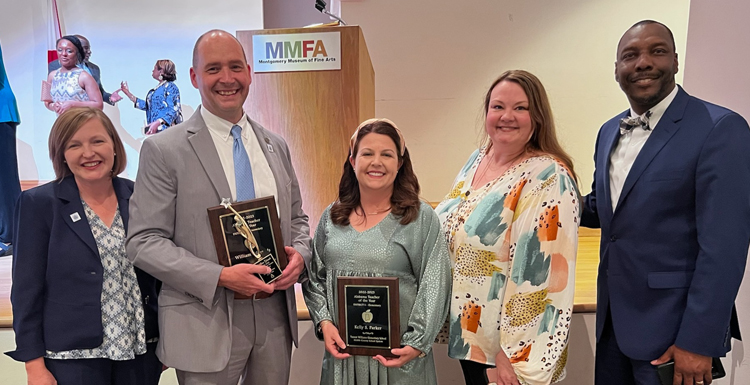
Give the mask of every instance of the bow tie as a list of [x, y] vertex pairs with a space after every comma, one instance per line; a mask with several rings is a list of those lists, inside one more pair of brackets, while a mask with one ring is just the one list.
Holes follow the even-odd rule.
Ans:
[[620, 131], [621, 135], [631, 132], [633, 128], [637, 127], [641, 127], [647, 131], [651, 130], [649, 123], [649, 118], [652, 114], [651, 111], [647, 111], [645, 114], [633, 117], [622, 118], [620, 122]]

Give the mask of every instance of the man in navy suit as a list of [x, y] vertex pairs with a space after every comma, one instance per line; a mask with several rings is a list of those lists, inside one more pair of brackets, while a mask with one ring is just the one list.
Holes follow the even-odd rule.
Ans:
[[592, 192], [586, 196], [582, 226], [601, 228], [600, 263], [598, 274], [596, 376], [596, 385], [638, 384], [658, 385], [657, 365], [674, 359], [674, 384], [701, 385], [711, 383], [711, 357], [724, 356], [730, 348], [729, 339], [739, 335], [733, 305], [744, 271], [750, 237], [750, 128], [742, 117], [731, 111], [690, 96], [675, 83], [678, 61], [672, 32], [661, 23], [645, 20], [633, 25], [619, 41], [615, 66], [615, 78], [630, 102], [630, 108], [604, 124], [598, 134], [595, 156], [595, 171]]
[[[90, 42], [83, 35], [73, 35], [79, 38], [80, 41], [84, 50], [84, 60], [79, 66], [91, 75], [95, 80], [100, 90], [104, 102], [113, 105], [123, 98], [116, 91], [112, 94], [105, 91], [101, 83], [101, 70], [97, 65], [89, 61], [91, 54]], [[60, 68], [61, 66], [58, 59], [48, 64], [48, 73]]]

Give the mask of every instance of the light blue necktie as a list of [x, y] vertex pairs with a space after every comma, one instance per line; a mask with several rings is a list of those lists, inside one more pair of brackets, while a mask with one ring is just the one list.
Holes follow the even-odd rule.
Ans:
[[241, 134], [242, 128], [235, 124], [230, 131], [233, 137], [233, 156], [235, 177], [236, 193], [237, 201], [242, 201], [255, 198], [253, 176], [249, 158], [242, 141]]

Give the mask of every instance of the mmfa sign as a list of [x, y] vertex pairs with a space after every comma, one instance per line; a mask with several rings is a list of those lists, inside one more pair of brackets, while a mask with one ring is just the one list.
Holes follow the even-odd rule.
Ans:
[[252, 66], [255, 73], [264, 72], [335, 70], [341, 70], [340, 32], [321, 32], [319, 33], [284, 34], [266, 34], [253, 36], [253, 62]]

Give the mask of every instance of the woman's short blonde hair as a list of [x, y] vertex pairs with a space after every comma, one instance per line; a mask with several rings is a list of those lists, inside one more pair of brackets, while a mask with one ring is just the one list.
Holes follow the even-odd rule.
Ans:
[[161, 59], [156, 62], [156, 68], [163, 70], [162, 74], [165, 81], [175, 81], [177, 77], [176, 68], [175, 64], [171, 60], [165, 59]]

